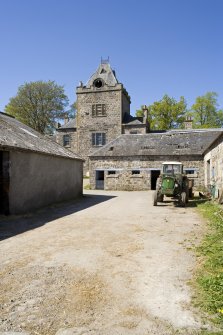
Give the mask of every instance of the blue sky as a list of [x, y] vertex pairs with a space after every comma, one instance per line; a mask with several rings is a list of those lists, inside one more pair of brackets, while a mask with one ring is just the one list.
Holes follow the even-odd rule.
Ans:
[[63, 85], [71, 103], [76, 100], [75, 89], [81, 79], [85, 83], [99, 65], [102, 56], [105, 60], [109, 55], [111, 67], [116, 70], [117, 78], [122, 82], [129, 93], [132, 101], [131, 110], [132, 116], [142, 104], [150, 104], [162, 98], [165, 93], [177, 99], [183, 95], [190, 106], [198, 95], [202, 95], [209, 91], [216, 91], [219, 95], [219, 106], [223, 109], [223, 0], [112, 0], [108, 1], [92, 0], [79, 1], [73, 0], [0, 0], [0, 110], [3, 111], [10, 98], [16, 95], [18, 87], [26, 82], [41, 80], [55, 80], [58, 84]]

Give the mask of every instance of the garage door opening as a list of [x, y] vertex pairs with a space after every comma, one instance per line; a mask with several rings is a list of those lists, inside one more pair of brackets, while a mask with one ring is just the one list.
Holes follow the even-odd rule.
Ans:
[[9, 152], [4, 151], [0, 151], [0, 214], [8, 215], [9, 213]]
[[96, 172], [96, 189], [104, 189], [104, 171], [99, 171], [101, 170], [97, 171]]
[[151, 190], [155, 190], [156, 188], [156, 186], [157, 180], [160, 174], [160, 170], [151, 170]]

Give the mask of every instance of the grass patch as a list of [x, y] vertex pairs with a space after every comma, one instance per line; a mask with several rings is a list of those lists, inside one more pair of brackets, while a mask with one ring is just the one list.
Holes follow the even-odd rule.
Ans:
[[[208, 229], [206, 235], [197, 250], [200, 261], [200, 265], [196, 275], [196, 285], [198, 289], [198, 294], [196, 298], [196, 305], [200, 306], [204, 311], [209, 313], [212, 317], [212, 321], [217, 324], [223, 326], [223, 210], [222, 206], [210, 201], [198, 204], [197, 205], [199, 210], [208, 221]], [[205, 335], [218, 334], [223, 334], [223, 332], [218, 333], [204, 332]]]
[[91, 190], [91, 188], [90, 184], [86, 184], [84, 187], [85, 190]]

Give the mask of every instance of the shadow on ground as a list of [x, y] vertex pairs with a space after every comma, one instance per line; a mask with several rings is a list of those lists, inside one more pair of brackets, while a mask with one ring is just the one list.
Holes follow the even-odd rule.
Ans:
[[197, 207], [199, 204], [204, 203], [211, 200], [212, 199], [204, 198], [196, 198], [191, 200], [190, 200], [186, 206], [187, 207], [192, 207], [190, 208]]
[[78, 199], [71, 201], [50, 206], [34, 212], [22, 215], [6, 216], [0, 216], [0, 241], [22, 233], [30, 230], [35, 229], [48, 223], [49, 222], [83, 210], [96, 205], [102, 202], [110, 200], [116, 196], [112, 196], [100, 195], [93, 194], [91, 195], [85, 195]]
[[[192, 199], [186, 204], [185, 208], [193, 208], [198, 206], [200, 204], [209, 201], [209, 199], [208, 199], [194, 198], [196, 199]], [[163, 207], [170, 205], [171, 203], [176, 207], [182, 207], [176, 199], [171, 198], [167, 200], [165, 200], [162, 202], [158, 202], [158, 206]]]

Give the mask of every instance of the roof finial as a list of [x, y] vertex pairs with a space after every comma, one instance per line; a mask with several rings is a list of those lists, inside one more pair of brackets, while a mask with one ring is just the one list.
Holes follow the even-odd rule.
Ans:
[[109, 55], [107, 59], [103, 59], [101, 56], [101, 64], [109, 64]]

